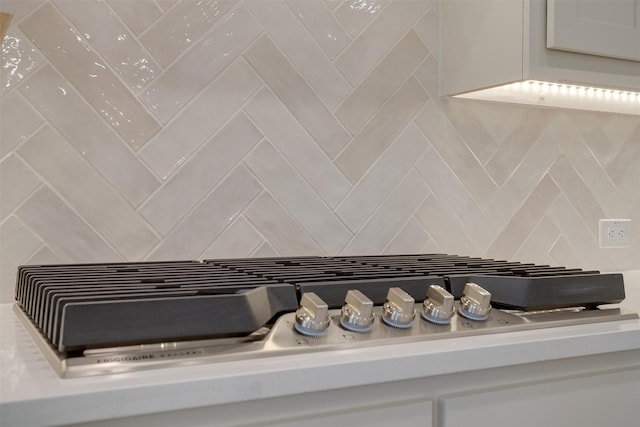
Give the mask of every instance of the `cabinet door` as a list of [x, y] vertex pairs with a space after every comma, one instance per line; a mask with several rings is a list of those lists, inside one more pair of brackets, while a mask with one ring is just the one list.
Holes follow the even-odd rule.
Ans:
[[440, 404], [441, 423], [437, 424], [441, 427], [475, 426], [562, 427], [574, 426], [589, 427], [602, 427], [606, 426], [625, 427], [637, 426], [640, 418], [640, 408], [638, 404], [640, 393], [640, 369], [636, 369], [550, 382], [546, 382], [472, 392], [443, 397]]
[[547, 48], [556, 49], [609, 57], [640, 61], [640, 0], [547, 0]]
[[[370, 427], [386, 427], [391, 426], [414, 427], [432, 427], [432, 401], [419, 401], [413, 402], [391, 403], [387, 406], [356, 408], [348, 408], [344, 412], [330, 413], [322, 412], [304, 417], [279, 419], [271, 421], [262, 421], [261, 426], [268, 427], [315, 427], [319, 426]], [[286, 413], [286, 407], [281, 411]], [[322, 402], [318, 402], [321, 407]]]

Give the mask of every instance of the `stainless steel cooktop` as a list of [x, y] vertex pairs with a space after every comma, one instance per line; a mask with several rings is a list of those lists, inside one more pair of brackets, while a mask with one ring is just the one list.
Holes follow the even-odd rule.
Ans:
[[460, 337], [638, 318], [637, 314], [614, 308], [597, 308], [624, 300], [623, 275], [443, 254], [413, 255], [344, 257], [294, 257], [164, 262], [23, 266], [19, 268], [15, 311], [56, 371], [62, 376], [84, 376], [192, 364], [264, 357]]

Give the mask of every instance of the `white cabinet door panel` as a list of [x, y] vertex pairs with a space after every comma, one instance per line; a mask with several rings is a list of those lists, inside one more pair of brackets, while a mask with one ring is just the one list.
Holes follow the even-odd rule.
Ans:
[[[403, 402], [394, 402], [376, 407], [350, 408], [340, 412], [327, 414], [322, 412], [302, 418], [282, 419], [271, 421], [265, 421], [261, 426], [268, 427], [314, 427], [321, 426], [344, 427], [387, 427], [391, 426], [414, 427], [432, 427], [432, 401]], [[318, 402], [319, 406], [322, 407], [322, 402]]]
[[628, 427], [637, 426], [640, 419], [639, 397], [640, 393], [640, 370], [636, 369], [591, 376], [490, 390], [465, 393], [441, 398], [440, 414], [444, 416], [439, 425], [441, 427], [479, 426], [558, 427], [578, 426], [583, 427]]
[[601, 56], [640, 61], [640, 0], [547, 0], [547, 48], [570, 51]]

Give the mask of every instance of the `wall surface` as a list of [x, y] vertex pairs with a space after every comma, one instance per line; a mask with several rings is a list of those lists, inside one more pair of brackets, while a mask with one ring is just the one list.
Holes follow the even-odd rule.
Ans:
[[[640, 117], [438, 99], [438, 3], [433, 1], [337, 0], [68, 0], [35, 1], [21, 0], [3, 45], [0, 105], [0, 301], [11, 301], [17, 265], [25, 263], [59, 263], [315, 254], [319, 255], [440, 252], [606, 270], [640, 269]], [[599, 249], [598, 218], [632, 218], [634, 227], [631, 249]]]

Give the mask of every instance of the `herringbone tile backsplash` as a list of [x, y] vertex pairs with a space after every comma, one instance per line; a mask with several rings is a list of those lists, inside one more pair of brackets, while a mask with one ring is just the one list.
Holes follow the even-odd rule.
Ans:
[[[440, 252], [606, 270], [640, 269], [640, 117], [443, 99], [438, 96], [438, 3], [426, 0], [46, 0], [21, 0], [3, 45], [1, 103], [0, 300], [11, 301], [17, 265], [25, 263], [59, 263], [315, 254], [319, 255]], [[631, 218], [635, 227], [631, 249], [599, 249], [597, 220], [601, 218]]]

